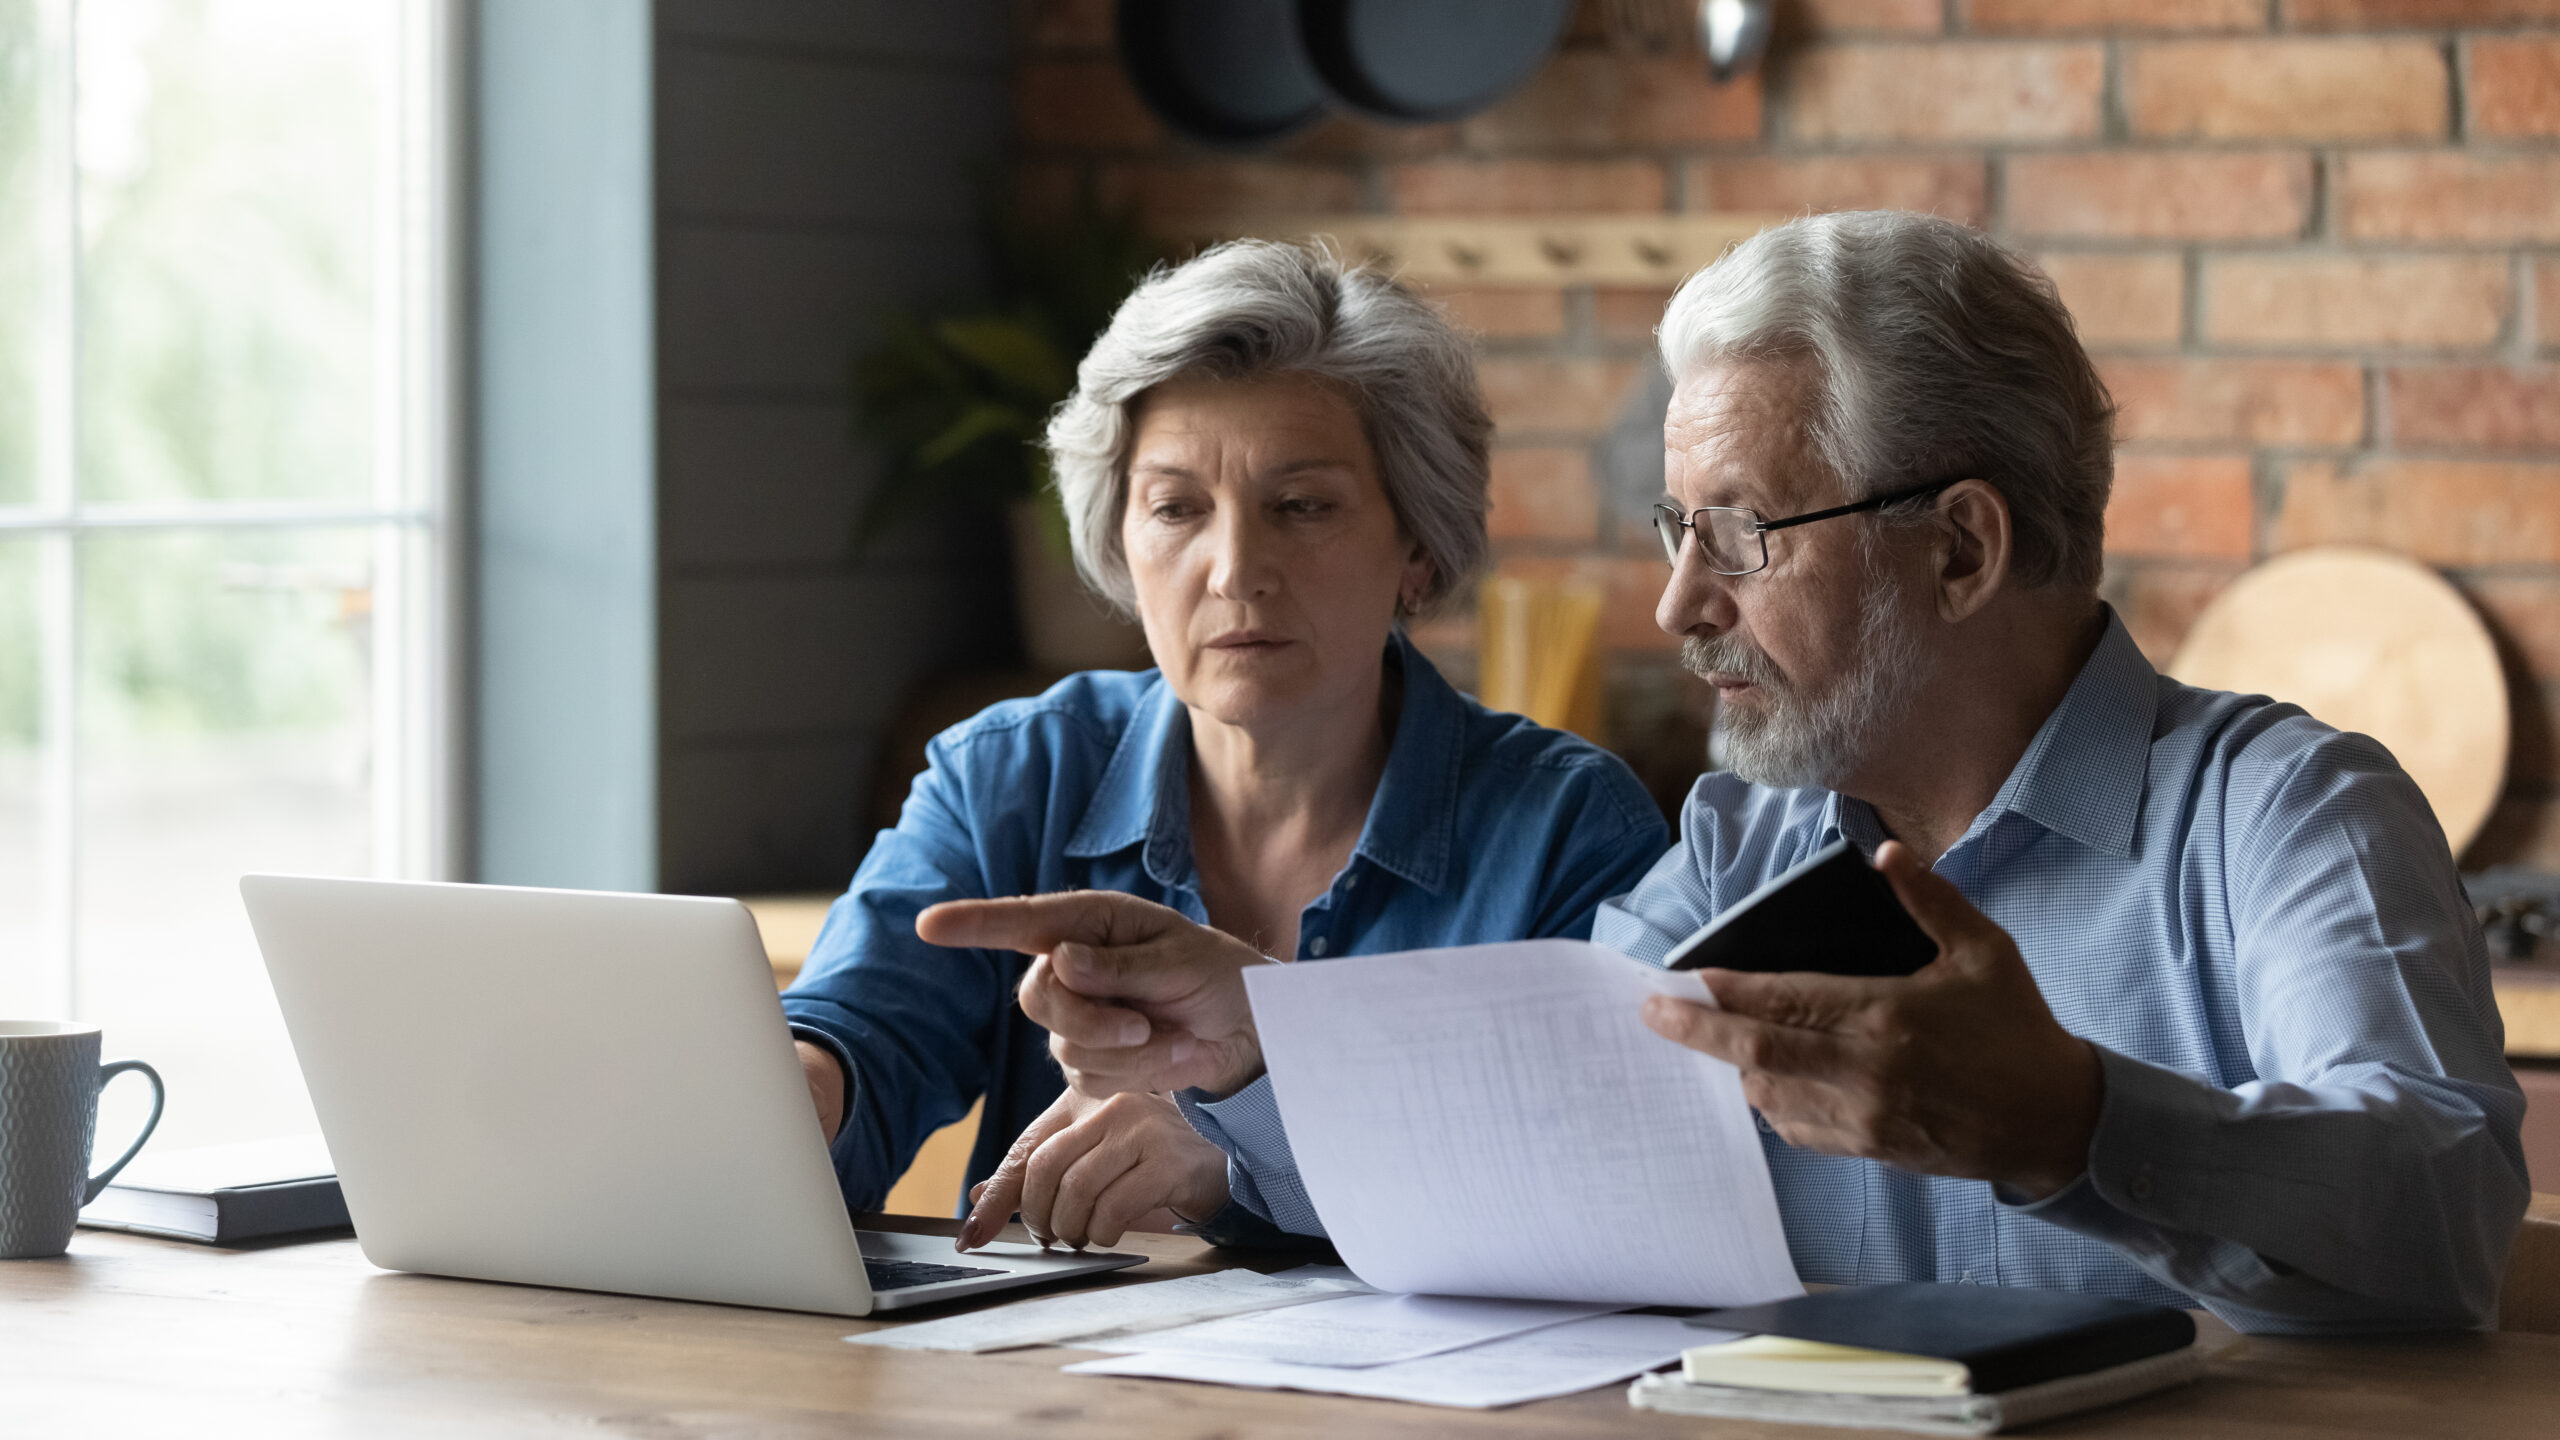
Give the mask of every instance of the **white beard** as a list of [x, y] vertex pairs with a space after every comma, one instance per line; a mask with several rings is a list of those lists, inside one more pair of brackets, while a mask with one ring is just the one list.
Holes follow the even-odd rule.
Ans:
[[1919, 689], [1925, 653], [1917, 617], [1882, 574], [1872, 575], [1862, 604], [1857, 643], [1848, 671], [1825, 693], [1808, 696], [1778, 672], [1762, 650], [1729, 633], [1710, 640], [1692, 636], [1682, 643], [1682, 665], [1696, 673], [1722, 672], [1740, 676], [1760, 689], [1764, 704], [1754, 712], [1726, 704], [1717, 708], [1710, 739], [1717, 764], [1745, 781], [1778, 788], [1818, 787], [1835, 790], [1871, 756], [1878, 744], [1907, 719]]

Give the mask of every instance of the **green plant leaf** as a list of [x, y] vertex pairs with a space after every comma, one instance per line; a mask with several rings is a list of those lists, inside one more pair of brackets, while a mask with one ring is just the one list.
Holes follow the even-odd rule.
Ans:
[[1037, 404], [1052, 405], [1066, 397], [1073, 387], [1073, 369], [1048, 336], [1030, 322], [1021, 318], [958, 316], [938, 320], [932, 328], [936, 340]]
[[912, 452], [917, 471], [939, 470], [982, 439], [1001, 435], [1026, 444], [1030, 438], [1031, 419], [1018, 407], [984, 401], [969, 405], [951, 423]]

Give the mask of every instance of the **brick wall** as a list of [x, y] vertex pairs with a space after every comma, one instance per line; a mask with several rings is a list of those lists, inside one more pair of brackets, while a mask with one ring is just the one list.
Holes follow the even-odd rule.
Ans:
[[[1978, 224], [2042, 259], [2070, 304], [2123, 410], [2107, 591], [2154, 659], [2166, 660], [2199, 608], [2251, 561], [2295, 545], [2350, 541], [2398, 548], [2446, 570], [2486, 614], [2507, 655], [2516, 708], [2510, 796], [2465, 861], [2560, 866], [2553, 703], [2560, 698], [2560, 0], [1794, 0], [1781, 6], [1778, 43], [1760, 75], [1712, 88], [1694, 54], [1650, 58], [1612, 48], [1592, 4], [1546, 69], [1501, 107], [1457, 125], [1397, 129], [1337, 119], [1268, 152], [1225, 156], [1169, 138], [1129, 92], [1110, 54], [1107, 0], [1031, 0], [1022, 13], [1015, 75], [1017, 184], [1035, 202], [1087, 181], [1177, 231], [1280, 212], [1501, 213], [1918, 208]], [[1650, 614], [1662, 577], [1626, 458], [1658, 393], [1646, 356], [1665, 293], [1583, 288], [1440, 294], [1482, 338], [1483, 377], [1500, 427], [1493, 526], [1504, 571], [1586, 577], [1608, 589], [1614, 741], [1664, 786], [1694, 767], [1702, 699], [1674, 668]], [[1472, 637], [1462, 617], [1429, 626], [1426, 639], [1463, 677]]]

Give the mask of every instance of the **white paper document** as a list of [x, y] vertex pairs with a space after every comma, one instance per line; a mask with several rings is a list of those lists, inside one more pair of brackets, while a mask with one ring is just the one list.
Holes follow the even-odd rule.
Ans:
[[1265, 1276], [1241, 1268], [1214, 1273], [1026, 1300], [971, 1313], [889, 1327], [845, 1337], [851, 1343], [886, 1347], [978, 1353], [1164, 1328], [1360, 1293], [1366, 1288], [1353, 1279], [1316, 1275]]
[[1395, 1292], [1702, 1306], [1753, 1304], [1799, 1295], [1757, 1131], [1733, 1067], [1655, 1036], [1638, 1017], [1647, 994], [1708, 998], [1695, 975], [1665, 972], [1583, 941], [1545, 940], [1247, 968], [1247, 988], [1274, 1092], [1307, 1193], [1347, 1266], [1372, 1287]]
[[1361, 1368], [1304, 1365], [1198, 1355], [1149, 1352], [1067, 1366], [1066, 1373], [1180, 1379], [1266, 1389], [1289, 1389], [1471, 1408], [1506, 1406], [1607, 1385], [1673, 1362], [1704, 1333], [1671, 1316], [1606, 1314], [1424, 1358]]
[[1617, 1306], [1439, 1296], [1365, 1294], [1326, 1299], [1282, 1310], [1255, 1313], [1109, 1340], [1076, 1341], [1078, 1347], [1118, 1352], [1176, 1353], [1205, 1357], [1344, 1367], [1372, 1366], [1416, 1359], [1609, 1312]]

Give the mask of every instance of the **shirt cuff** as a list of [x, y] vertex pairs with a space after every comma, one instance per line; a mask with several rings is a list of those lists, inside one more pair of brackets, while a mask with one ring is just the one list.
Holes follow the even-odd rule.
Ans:
[[827, 1051], [836, 1060], [842, 1074], [843, 1084], [842, 1105], [835, 1138], [840, 1142], [850, 1128], [849, 1122], [855, 1108], [857, 1080], [849, 1049], [841, 1039], [817, 1027], [794, 1023], [787, 1026], [794, 1041], [805, 1041]]
[[1326, 1232], [1303, 1188], [1267, 1073], [1223, 1100], [1207, 1100], [1195, 1089], [1176, 1095], [1177, 1106], [1197, 1131], [1230, 1157], [1230, 1188], [1235, 1197], [1285, 1231], [1298, 1235], [1323, 1236]]

